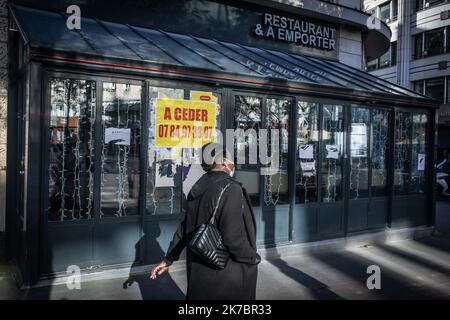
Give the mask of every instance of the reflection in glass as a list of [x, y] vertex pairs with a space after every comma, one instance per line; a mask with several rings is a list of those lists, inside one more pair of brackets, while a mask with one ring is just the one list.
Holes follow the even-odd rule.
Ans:
[[140, 171], [139, 167], [141, 138], [141, 86], [135, 85], [112, 83], [103, 83], [102, 115], [103, 131], [103, 138], [101, 170], [101, 217], [118, 217], [138, 214], [139, 185]]
[[[272, 155], [272, 151], [279, 154], [278, 167], [276, 173], [264, 176], [265, 181], [264, 188], [264, 201], [266, 205], [270, 205], [285, 204], [289, 203], [288, 184], [288, 145], [289, 141], [288, 137], [289, 125], [289, 118], [290, 106], [291, 104], [289, 100], [267, 99], [266, 102], [266, 128], [268, 131], [268, 147], [267, 149], [268, 155]], [[271, 130], [279, 130], [278, 135], [279, 140], [278, 144], [279, 151], [273, 149], [278, 146], [273, 144]]]
[[394, 186], [395, 194], [404, 194], [408, 193], [408, 187], [410, 184], [410, 167], [411, 167], [409, 154], [411, 149], [410, 133], [411, 129], [411, 114], [408, 112], [402, 112], [396, 112], [395, 127], [395, 141], [394, 160], [395, 158]]
[[387, 171], [388, 159], [389, 137], [389, 110], [376, 109], [372, 111], [372, 139], [371, 146], [372, 150], [371, 152], [372, 172], [371, 193], [372, 197], [387, 195]]
[[412, 128], [412, 157], [411, 180], [411, 186], [410, 193], [425, 193], [426, 171], [426, 165], [427, 143], [426, 136], [428, 119], [426, 114], [420, 114], [414, 113], [412, 119], [413, 119]]
[[343, 107], [338, 105], [323, 105], [322, 133], [321, 154], [322, 157], [321, 174], [322, 202], [331, 202], [340, 201], [342, 194], [342, 164], [344, 139], [343, 112]]
[[[250, 150], [257, 152], [253, 156], [257, 155], [258, 150], [257, 147], [258, 144], [257, 137], [258, 132], [261, 127], [262, 117], [262, 99], [258, 97], [246, 96], [235, 96], [234, 113], [234, 129], [240, 129], [247, 133], [252, 132], [255, 134], [247, 134], [241, 139], [236, 138], [235, 147], [236, 179], [242, 183], [247, 190], [253, 206], [260, 206], [259, 173], [260, 166], [256, 163], [250, 164]], [[245, 156], [245, 164], [238, 162], [238, 156], [241, 154]], [[254, 181], [258, 181], [257, 185]], [[248, 179], [252, 176], [251, 180]]]
[[299, 101], [297, 108], [297, 136], [296, 187], [296, 203], [305, 203], [317, 201], [317, 164], [319, 133], [319, 118], [318, 114], [319, 106], [317, 103], [312, 103]]
[[51, 108], [49, 132], [50, 136], [49, 173], [49, 198], [48, 217], [49, 221], [84, 219], [88, 219], [92, 217], [94, 185], [94, 136], [96, 91], [95, 82], [91, 81], [67, 79], [51, 79]]
[[351, 117], [350, 153], [351, 155], [350, 159], [351, 163], [350, 180], [350, 190], [349, 195], [350, 199], [365, 198], [369, 196], [369, 181], [368, 150], [370, 131], [370, 110], [366, 108], [352, 108]]
[[155, 131], [154, 133], [156, 112], [156, 99], [184, 99], [184, 89], [180, 89], [149, 87], [150, 109], [149, 144], [148, 152], [147, 185], [146, 207], [147, 213], [154, 215], [157, 214], [177, 214], [181, 212], [182, 182], [182, 173], [184, 169], [181, 162], [182, 149], [174, 148], [155, 148]]
[[445, 31], [444, 27], [439, 29], [433, 30], [425, 32], [425, 51], [427, 52], [427, 56], [437, 55], [445, 53], [444, 52], [444, 41], [445, 37], [444, 36]]

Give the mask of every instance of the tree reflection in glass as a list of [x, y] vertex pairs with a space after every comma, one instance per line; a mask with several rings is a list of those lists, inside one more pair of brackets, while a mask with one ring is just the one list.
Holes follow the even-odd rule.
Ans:
[[147, 186], [146, 207], [147, 213], [154, 215], [159, 214], [175, 214], [181, 212], [182, 192], [182, 149], [168, 148], [155, 148], [155, 131], [156, 109], [156, 99], [176, 99], [180, 100], [184, 99], [184, 89], [149, 87], [150, 103], [150, 117], [147, 178]]
[[417, 114], [413, 114], [412, 135], [412, 158], [411, 181], [411, 193], [424, 193], [426, 188], [425, 181], [426, 183], [426, 165], [427, 143], [426, 136], [427, 138], [427, 125], [428, 119], [426, 114]]
[[319, 104], [300, 101], [299, 100], [297, 108], [297, 135], [296, 188], [296, 203], [300, 203], [302, 204], [317, 201], [317, 172], [319, 136], [319, 115], [318, 117]]
[[368, 172], [369, 168], [368, 163], [369, 150], [368, 146], [369, 142], [370, 128], [370, 110], [366, 108], [352, 108], [350, 153], [351, 155], [350, 188], [350, 199], [357, 199], [361, 197], [369, 197], [369, 176]]
[[342, 163], [344, 135], [343, 120], [343, 107], [338, 105], [324, 105], [323, 108], [322, 131], [321, 152], [322, 158], [321, 176], [322, 192], [322, 202], [335, 202], [340, 200], [342, 195]]
[[409, 156], [411, 148], [410, 134], [411, 128], [411, 113], [398, 111], [396, 112], [395, 125], [395, 143], [394, 160], [395, 164], [394, 181], [394, 189], [396, 194], [407, 194], [410, 183], [410, 169], [411, 165]]
[[372, 149], [371, 153], [372, 171], [371, 196], [387, 196], [387, 166], [389, 142], [389, 110], [377, 109], [372, 111]]
[[48, 217], [49, 221], [85, 219], [91, 218], [93, 205], [94, 181], [94, 136], [96, 92], [95, 82], [91, 81], [68, 79], [51, 79], [51, 107], [49, 133], [50, 137], [49, 172], [49, 196]]
[[268, 155], [272, 155], [273, 145], [271, 130], [279, 130], [278, 136], [279, 140], [278, 144], [279, 162], [278, 172], [269, 175], [265, 175], [264, 194], [264, 201], [266, 205], [270, 205], [285, 204], [289, 203], [288, 184], [288, 158], [289, 152], [288, 147], [289, 141], [288, 137], [289, 125], [289, 115], [291, 103], [290, 100], [272, 99], [266, 99], [266, 128], [268, 131], [268, 147], [267, 149]]
[[103, 83], [102, 115], [103, 133], [103, 141], [101, 161], [101, 217], [119, 217], [138, 214], [138, 209], [140, 168], [141, 122], [141, 85], [136, 85], [113, 83]]
[[[244, 184], [249, 194], [253, 206], [260, 206], [260, 177], [259, 170], [260, 166], [257, 161], [258, 143], [257, 135], [262, 124], [262, 99], [258, 97], [248, 96], [235, 96], [234, 113], [234, 129], [240, 129], [245, 132], [252, 132], [255, 134], [249, 134], [241, 139], [237, 139], [235, 146], [235, 155], [236, 171], [235, 178]], [[244, 155], [245, 164], [240, 163], [238, 160], [239, 155]], [[256, 157], [251, 162], [251, 155]]]

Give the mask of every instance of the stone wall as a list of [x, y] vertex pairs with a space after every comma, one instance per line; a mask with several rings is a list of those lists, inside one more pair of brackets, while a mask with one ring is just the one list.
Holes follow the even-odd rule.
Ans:
[[6, 177], [6, 154], [7, 132], [7, 100], [8, 78], [8, 52], [7, 48], [8, 32], [8, 21], [7, 0], [0, 0], [0, 232], [5, 231], [5, 223]]

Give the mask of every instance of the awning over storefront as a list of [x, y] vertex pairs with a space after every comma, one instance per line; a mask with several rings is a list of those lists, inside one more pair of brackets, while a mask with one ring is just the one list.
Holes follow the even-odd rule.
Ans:
[[19, 6], [11, 6], [12, 14], [16, 24], [35, 57], [53, 58], [54, 60], [79, 61], [105, 64], [108, 59], [121, 62], [120, 66], [128, 65], [151, 66], [157, 65], [159, 69], [196, 70], [204, 74], [219, 75], [238, 78], [243, 77], [261, 79], [267, 82], [276, 82], [300, 83], [310, 86], [367, 94], [389, 96], [394, 99], [410, 98], [430, 104], [434, 103], [429, 98], [341, 63], [334, 61], [254, 47], [207, 38], [171, 33], [165, 31], [115, 23], [88, 18], [81, 18], [81, 30], [69, 30], [66, 24], [67, 15]]

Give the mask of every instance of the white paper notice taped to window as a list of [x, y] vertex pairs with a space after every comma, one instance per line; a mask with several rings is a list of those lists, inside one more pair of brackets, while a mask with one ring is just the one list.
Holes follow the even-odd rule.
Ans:
[[131, 130], [130, 128], [105, 128], [105, 144], [112, 142], [116, 145], [125, 145], [129, 146], [130, 144]]
[[311, 177], [315, 176], [315, 163], [314, 161], [312, 162], [301, 162], [302, 175], [305, 177]]
[[160, 162], [156, 163], [155, 178], [155, 187], [173, 187], [175, 186], [174, 181], [174, 170], [176, 170], [175, 165], [170, 161], [166, 161], [164, 162]]
[[302, 159], [314, 159], [314, 145], [304, 145], [299, 147], [299, 158]]
[[418, 165], [417, 170], [420, 171], [424, 171], [425, 169], [425, 163], [426, 155], [424, 154], [418, 154]]
[[337, 145], [326, 145], [326, 149], [327, 153], [326, 158], [329, 159], [339, 159], [339, 146]]

